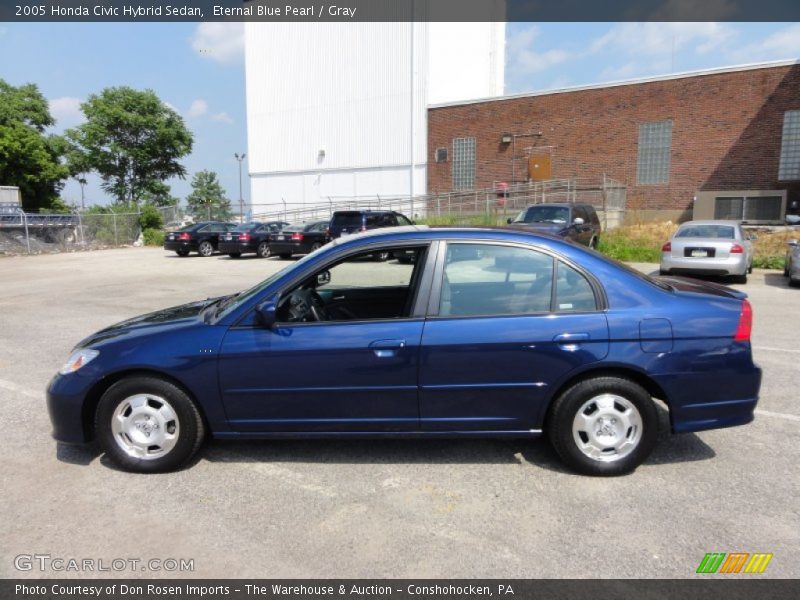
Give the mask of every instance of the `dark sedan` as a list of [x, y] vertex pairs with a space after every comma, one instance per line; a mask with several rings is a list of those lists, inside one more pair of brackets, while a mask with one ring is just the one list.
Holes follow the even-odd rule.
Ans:
[[[75, 443], [96, 438], [110, 460], [130, 471], [157, 472], [185, 466], [207, 437], [226, 439], [338, 436], [349, 439], [369, 436], [534, 438], [546, 434], [565, 463], [579, 472], [604, 475], [628, 473], [645, 460], [659, 439], [659, 410], [668, 410], [671, 429], [676, 433], [743, 425], [753, 420], [762, 374], [753, 361], [751, 346], [752, 311], [744, 293], [714, 283], [678, 278], [650, 278], [567, 240], [506, 229], [409, 227], [385, 229], [344, 238], [292, 264], [243, 293], [166, 309], [112, 326], [82, 340], [49, 385], [47, 400], [56, 440]], [[411, 250], [417, 255], [411, 264], [365, 262], [365, 255]]]
[[238, 258], [243, 254], [253, 253], [262, 258], [268, 258], [272, 253], [269, 241], [270, 234], [278, 232], [290, 224], [282, 221], [262, 222], [253, 222], [242, 224], [220, 238], [220, 252], [228, 255], [232, 258]]
[[328, 221], [318, 221], [299, 225], [289, 226], [281, 231], [270, 235], [269, 242], [272, 253], [278, 255], [283, 259], [287, 259], [296, 254], [307, 254], [316, 250], [324, 245], [327, 241]]
[[175, 252], [182, 257], [188, 256], [190, 252], [197, 252], [200, 256], [207, 257], [212, 256], [218, 248], [220, 234], [233, 230], [237, 224], [212, 221], [196, 223], [188, 225], [176, 231], [168, 232], [165, 236], [164, 249]]

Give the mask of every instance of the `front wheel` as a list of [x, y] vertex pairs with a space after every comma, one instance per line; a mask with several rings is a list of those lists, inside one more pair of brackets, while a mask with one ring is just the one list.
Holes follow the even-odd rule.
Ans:
[[634, 471], [649, 455], [656, 444], [658, 433], [658, 414], [654, 403], [647, 391], [631, 380], [619, 377], [605, 376], [584, 380], [572, 386], [556, 399], [551, 409], [547, 423], [548, 435], [553, 446], [566, 465], [578, 472], [590, 475], [620, 475]]
[[198, 248], [198, 252], [200, 256], [207, 257], [213, 256], [214, 248], [210, 241], [204, 241], [199, 244]]
[[110, 459], [121, 468], [127, 471], [144, 473], [165, 472], [181, 467], [198, 451], [204, 436], [204, 425], [198, 409], [185, 392], [170, 382], [159, 378], [142, 376], [125, 378], [111, 386], [100, 399], [95, 416], [95, 430], [99, 444]]

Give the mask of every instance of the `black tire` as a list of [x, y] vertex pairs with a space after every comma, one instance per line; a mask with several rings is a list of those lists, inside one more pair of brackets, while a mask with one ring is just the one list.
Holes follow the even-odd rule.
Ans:
[[271, 250], [268, 242], [261, 242], [258, 247], [256, 253], [259, 258], [269, 258], [271, 255]]
[[176, 250], [175, 252], [178, 256], [182, 257], [186, 257], [189, 255], [189, 251], [187, 250]]
[[240, 252], [237, 252], [233, 253], [228, 253], [229, 257], [233, 259], [236, 259], [241, 257], [241, 253]]
[[669, 272], [662, 269], [659, 269], [659, 275], [662, 276], [668, 276], [669, 274]]
[[752, 275], [753, 269], [752, 263], [751, 263], [748, 268], [747, 273]]
[[206, 240], [199, 243], [198, 250], [198, 254], [204, 257], [208, 257], [212, 256], [214, 252], [214, 248], [212, 243]]
[[784, 277], [789, 277], [790, 273], [790, 265], [789, 261], [785, 261], [785, 263], [783, 273]]
[[320, 248], [322, 247], [322, 243], [318, 242], [314, 242], [316, 243], [313, 243], [310, 249], [310, 253], [314, 252]]
[[597, 249], [598, 243], [599, 245], [599, 239], [597, 236], [593, 236], [589, 243], [589, 248], [593, 249]]
[[743, 273], [745, 274], [734, 276], [732, 279], [734, 283], [741, 284], [746, 284], [748, 279], [748, 277], [747, 273]]
[[[611, 476], [629, 473], [636, 469], [651, 453], [658, 438], [658, 415], [655, 404], [645, 389], [629, 379], [613, 376], [601, 376], [578, 382], [561, 394], [551, 406], [547, 421], [547, 433], [554, 448], [566, 465], [577, 472], [589, 475]], [[579, 446], [578, 439], [582, 439], [584, 444], [591, 447], [591, 441], [581, 432], [573, 433], [573, 425], [581, 408], [589, 420], [595, 418], [591, 428], [610, 426], [614, 432], [615, 425], [608, 424], [609, 417], [603, 413], [594, 418], [591, 406], [593, 401], [605, 395], [613, 395], [621, 400], [609, 399], [613, 406], [609, 415], [622, 415], [617, 406], [624, 407], [620, 402], [624, 402], [638, 411], [639, 423], [628, 428], [626, 434], [621, 436], [635, 439], [635, 444], [626, 453], [616, 457], [616, 452], [605, 453], [596, 458], [588, 456]]]
[[[152, 473], [172, 471], [186, 464], [196, 453], [204, 439], [205, 429], [202, 418], [195, 404], [180, 388], [165, 380], [156, 377], [138, 376], [123, 379], [111, 386], [101, 397], [95, 415], [95, 430], [98, 443], [108, 457], [123, 470], [140, 473]], [[138, 458], [126, 452], [121, 445], [127, 443], [124, 435], [113, 433], [112, 424], [116, 412], [133, 397], [139, 395], [148, 396], [148, 402], [157, 407], [159, 398], [168, 403], [177, 419], [173, 421], [178, 433], [174, 446], [163, 455], [151, 458]]]
[[282, 259], [287, 260], [285, 259], [290, 259], [292, 255], [292, 253], [282, 253], [278, 256]]

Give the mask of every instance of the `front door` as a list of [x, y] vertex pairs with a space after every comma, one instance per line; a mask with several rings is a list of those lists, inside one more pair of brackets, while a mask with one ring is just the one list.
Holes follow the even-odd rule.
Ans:
[[256, 325], [230, 329], [223, 342], [220, 359], [220, 383], [227, 416], [233, 430], [253, 432], [352, 432], [411, 431], [419, 429], [417, 378], [419, 349], [424, 323], [423, 316], [412, 317], [420, 273], [425, 267], [424, 248], [415, 248], [419, 258], [411, 265], [392, 260], [375, 263], [373, 253], [352, 257], [325, 270], [326, 276], [319, 279], [316, 274], [294, 289], [285, 291], [278, 302], [278, 321], [271, 329]]

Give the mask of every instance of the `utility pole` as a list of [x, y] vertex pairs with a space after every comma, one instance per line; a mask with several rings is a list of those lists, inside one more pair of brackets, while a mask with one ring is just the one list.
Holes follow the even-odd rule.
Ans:
[[240, 223], [244, 223], [243, 212], [243, 206], [242, 183], [242, 161], [245, 159], [246, 155], [245, 153], [240, 154], [236, 153], [233, 155], [239, 164], [239, 192], [240, 214]]

